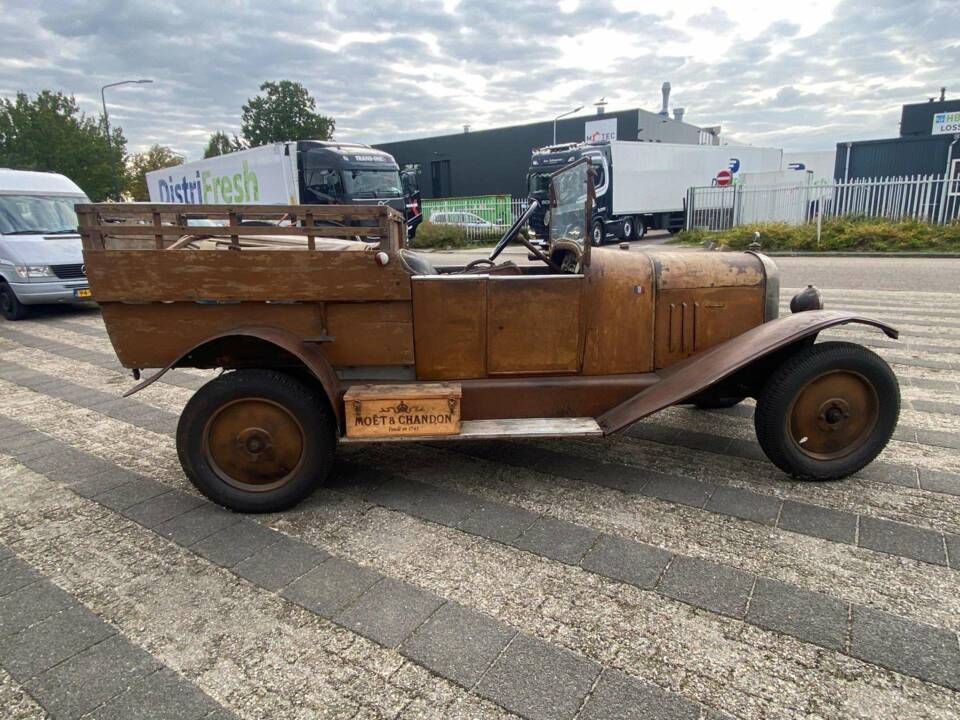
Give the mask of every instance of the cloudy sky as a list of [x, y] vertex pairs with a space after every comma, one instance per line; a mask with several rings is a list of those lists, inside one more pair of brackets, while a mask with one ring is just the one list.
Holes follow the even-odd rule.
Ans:
[[837, 141], [896, 136], [901, 103], [925, 100], [946, 84], [949, 97], [960, 97], [960, 3], [956, 0], [804, 0], [797, 2], [688, 1], [562, 0], [552, 13], [551, 3], [522, 0], [298, 0], [248, 1], [1, 0], [0, 96], [54, 88], [74, 95], [88, 113], [99, 113], [99, 86], [124, 78], [151, 78], [154, 84], [107, 90], [111, 120], [122, 125], [133, 151], [160, 142], [196, 159], [212, 130], [239, 131], [240, 106], [266, 80], [291, 79], [304, 83], [324, 113], [336, 118], [338, 140], [376, 142], [460, 131], [464, 122], [477, 129], [549, 118], [568, 109], [606, 97], [609, 110], [637, 107], [659, 110], [661, 82], [672, 82], [672, 105], [686, 107], [686, 121], [701, 125], [721, 124], [727, 140], [797, 150], [831, 148]]

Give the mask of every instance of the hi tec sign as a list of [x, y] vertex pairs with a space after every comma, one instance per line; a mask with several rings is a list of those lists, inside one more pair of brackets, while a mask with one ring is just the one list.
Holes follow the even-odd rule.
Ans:
[[952, 112], [948, 113], [934, 113], [931, 133], [934, 135], [960, 133], [960, 112]]
[[613, 141], [617, 139], [617, 118], [611, 118], [607, 119], [591, 121], [585, 123], [585, 135], [584, 140], [587, 142], [598, 142]]

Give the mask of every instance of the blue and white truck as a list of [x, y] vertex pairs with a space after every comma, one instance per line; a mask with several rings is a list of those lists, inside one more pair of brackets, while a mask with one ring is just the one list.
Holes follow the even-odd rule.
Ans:
[[[641, 239], [648, 229], [680, 230], [684, 225], [687, 188], [736, 183], [740, 174], [780, 171], [782, 150], [774, 148], [726, 145], [721, 146], [629, 141], [603, 141], [566, 144], [544, 147], [533, 151], [527, 175], [529, 197], [548, 203], [549, 175], [584, 156], [590, 158], [593, 166], [596, 197], [591, 220], [591, 239], [594, 245], [600, 245], [611, 235], [627, 240]], [[546, 206], [542, 211], [535, 211], [529, 222], [530, 230], [536, 238], [548, 238], [549, 212]]]

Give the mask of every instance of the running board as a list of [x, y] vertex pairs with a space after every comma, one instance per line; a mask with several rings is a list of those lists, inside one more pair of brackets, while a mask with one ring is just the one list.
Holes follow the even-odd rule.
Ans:
[[415, 442], [449, 440], [514, 439], [531, 438], [549, 438], [575, 436], [603, 436], [603, 431], [593, 418], [531, 418], [509, 419], [471, 420], [461, 422], [459, 433], [440, 435], [398, 435], [378, 437], [341, 437], [339, 442], [353, 444], [379, 442]]

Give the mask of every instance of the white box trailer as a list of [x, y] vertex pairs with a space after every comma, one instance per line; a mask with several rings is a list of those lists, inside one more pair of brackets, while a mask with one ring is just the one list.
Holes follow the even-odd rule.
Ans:
[[[678, 230], [683, 227], [687, 192], [690, 187], [727, 186], [738, 182], [741, 174], [781, 171], [782, 153], [780, 149], [733, 145], [717, 146], [627, 141], [611, 141], [602, 143], [586, 143], [545, 148], [534, 152], [528, 176], [531, 197], [536, 197], [550, 173], [582, 157], [592, 158], [595, 175], [596, 200], [591, 231], [593, 244], [600, 244], [611, 232], [622, 239], [640, 239], [648, 229]], [[548, 217], [540, 229], [532, 217], [530, 225], [537, 236], [545, 233]]]
[[[156, 203], [210, 204], [300, 204], [295, 143], [273, 143], [267, 145], [213, 157], [147, 173], [146, 178], [150, 201]], [[292, 154], [290, 146], [294, 146]]]
[[389, 205], [405, 215], [410, 238], [421, 220], [419, 191], [408, 177], [402, 177], [395, 159], [389, 154], [366, 145], [328, 141], [295, 141], [273, 143], [150, 172], [146, 176], [150, 200], [155, 203], [256, 205], [261, 204], [295, 205], [300, 204], [360, 204]]

